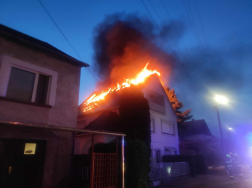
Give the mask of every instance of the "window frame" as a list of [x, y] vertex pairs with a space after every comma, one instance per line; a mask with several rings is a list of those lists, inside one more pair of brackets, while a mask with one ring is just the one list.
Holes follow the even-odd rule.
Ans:
[[[161, 119], [161, 128], [162, 134], [173, 136], [175, 137], [176, 135], [176, 130], [175, 123], [173, 122]], [[164, 132], [163, 127], [163, 123], [162, 125], [163, 122], [173, 126], [174, 134]]]
[[35, 78], [34, 83], [31, 100], [30, 103], [35, 103], [36, 96], [37, 92], [37, 88], [38, 84], [39, 74], [46, 75], [44, 76], [49, 76], [48, 90], [47, 93], [46, 104], [44, 105], [49, 105], [54, 106], [55, 102], [58, 73], [55, 71], [50, 70], [42, 67], [25, 62], [8, 56], [3, 56], [0, 69], [0, 96], [2, 97], [6, 97], [10, 76], [12, 67], [20, 69], [26, 71], [30, 72], [35, 73]]

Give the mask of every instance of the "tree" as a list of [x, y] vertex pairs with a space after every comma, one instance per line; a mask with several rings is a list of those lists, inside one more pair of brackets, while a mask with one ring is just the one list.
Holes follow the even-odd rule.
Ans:
[[141, 90], [138, 86], [131, 86], [130, 88], [126, 88], [121, 92], [121, 96], [119, 104], [120, 124], [122, 132], [126, 133], [125, 142], [125, 177], [126, 187], [135, 188], [146, 188], [146, 183], [150, 169], [149, 165], [150, 163], [150, 145], [151, 141], [149, 104], [147, 99], [144, 96]]
[[146, 183], [148, 178], [149, 170], [149, 166], [150, 160], [148, 156], [148, 149], [146, 145], [143, 141], [139, 139], [134, 139], [136, 140], [129, 140], [126, 142], [125, 153], [125, 163], [126, 161], [125, 170], [125, 176], [126, 182], [125, 180], [126, 187], [133, 188], [145, 188], [147, 187]]
[[139, 139], [143, 141], [146, 145], [149, 151], [150, 151], [151, 136], [150, 127], [150, 114], [149, 109], [150, 111], [148, 100], [144, 97], [143, 93], [139, 87], [137, 86], [131, 86], [130, 88], [126, 88], [122, 91], [120, 101], [119, 107], [120, 121], [121, 131], [128, 135], [124, 138], [127, 140], [132, 140]]
[[183, 107], [183, 103], [179, 101], [175, 93], [175, 91], [174, 89], [170, 89], [168, 86], [166, 89], [165, 87], [165, 91], [174, 110], [178, 118], [177, 121], [178, 127], [180, 130], [184, 128], [184, 122], [192, 118], [192, 115], [189, 115], [191, 111], [191, 109], [188, 109], [182, 112], [180, 109]]

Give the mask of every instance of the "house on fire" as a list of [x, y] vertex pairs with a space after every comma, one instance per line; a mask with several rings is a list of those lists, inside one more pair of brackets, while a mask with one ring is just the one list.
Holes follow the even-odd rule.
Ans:
[[72, 152], [74, 137], [74, 132], [68, 130], [76, 129], [78, 110], [78, 102], [80, 78], [81, 67], [89, 67], [86, 63], [79, 61], [57, 49], [49, 44], [7, 27], [0, 24], [0, 187], [28, 187], [37, 188], [42, 187], [46, 188], [65, 187], [68, 180], [71, 164]]
[[[179, 155], [179, 142], [177, 124], [177, 118], [172, 107], [163, 87], [157, 75], [153, 74], [142, 84], [141, 90], [148, 101], [150, 109], [150, 117], [151, 121], [150, 125], [151, 129], [151, 149], [152, 151], [151, 156], [152, 160], [151, 165], [162, 163], [162, 156], [167, 155]], [[82, 129], [97, 130], [111, 131], [120, 132], [120, 127], [118, 127], [118, 123], [116, 118], [119, 114], [119, 106], [120, 94], [108, 94], [113, 96], [111, 97], [107, 97], [100, 105], [89, 111], [83, 112], [85, 105], [84, 101], [79, 107], [78, 128]], [[90, 138], [78, 136], [75, 141], [75, 155], [85, 154], [89, 152], [86, 148], [90, 147], [91, 143]], [[100, 142], [105, 143], [112, 141], [114, 138], [110, 136], [101, 136], [96, 137], [95, 144]]]

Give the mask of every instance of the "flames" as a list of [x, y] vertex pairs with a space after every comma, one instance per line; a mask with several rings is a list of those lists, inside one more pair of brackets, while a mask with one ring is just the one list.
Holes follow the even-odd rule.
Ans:
[[99, 106], [99, 101], [104, 100], [107, 94], [129, 87], [133, 84], [133, 85], [137, 85], [144, 82], [146, 78], [153, 74], [158, 74], [156, 75], [160, 76], [160, 73], [156, 70], [148, 70], [147, 67], [149, 63], [147, 63], [143, 69], [141, 71], [136, 77], [135, 79], [125, 79], [125, 81], [121, 84], [117, 83], [117, 85], [113, 87], [108, 88], [108, 89], [103, 91], [99, 94], [94, 94], [89, 97], [84, 103], [84, 108], [83, 112], [86, 112], [91, 110], [98, 106]]

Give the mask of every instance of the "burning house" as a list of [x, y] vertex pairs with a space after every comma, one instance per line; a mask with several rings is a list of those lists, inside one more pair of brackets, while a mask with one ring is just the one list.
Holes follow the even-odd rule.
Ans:
[[[146, 140], [151, 149], [151, 166], [153, 170], [151, 178], [156, 179], [161, 177], [160, 170], [162, 166], [162, 156], [167, 155], [175, 155], [179, 154], [179, 143], [177, 125], [177, 118], [167, 96], [163, 86], [168, 82], [174, 66], [175, 60], [168, 52], [158, 45], [162, 43], [160, 39], [161, 34], [155, 31], [153, 24], [147, 19], [138, 17], [135, 15], [116, 14], [107, 16], [94, 30], [94, 47], [95, 53], [94, 57], [95, 67], [100, 79], [97, 85], [97, 92], [95, 92], [82, 103], [79, 105], [78, 128], [83, 129], [106, 131], [121, 132], [125, 133], [124, 125], [122, 125], [122, 118], [128, 117], [123, 114], [126, 111], [132, 114], [131, 120], [127, 122], [128, 129], [132, 129], [139, 127], [136, 134], [141, 137], [141, 127], [144, 132], [143, 124], [150, 127], [148, 130], [151, 132], [149, 140]], [[75, 155], [83, 155], [89, 152], [87, 148], [91, 147], [92, 139], [85, 136], [76, 135], [75, 146]], [[94, 143], [107, 143], [113, 141], [115, 137], [104, 135], [97, 135], [94, 140]], [[166, 25], [162, 30], [162, 35], [169, 34], [175, 30], [170, 25]], [[167, 170], [164, 168], [163, 177], [167, 175]], [[145, 102], [146, 101], [147, 106], [143, 107]], [[157, 166], [158, 171], [154, 170]], [[124, 109], [126, 103], [127, 109]], [[146, 113], [144, 109], [148, 108]], [[155, 171], [160, 174], [155, 174]]]
[[[123, 92], [128, 87], [133, 87], [133, 93], [135, 89], [140, 89], [145, 99], [147, 99], [149, 106], [150, 121], [151, 141], [150, 145], [151, 147], [151, 167], [154, 168], [162, 164], [162, 156], [167, 155], [179, 155], [179, 142], [177, 126], [177, 118], [166, 94], [162, 84], [159, 79], [160, 72], [148, 70], [147, 64], [135, 79], [126, 79], [124, 83], [118, 84], [113, 88], [104, 91], [99, 94], [93, 94], [79, 106], [78, 128], [81, 129], [119, 132], [123, 132], [120, 120], [120, 101], [122, 100]], [[82, 149], [91, 147], [91, 138], [77, 136], [75, 143], [75, 155], [87, 154], [88, 150]], [[106, 143], [110, 142], [115, 138], [112, 136], [103, 135], [97, 136], [94, 143]], [[137, 109], [137, 100], [135, 106]], [[139, 124], [134, 126], [140, 126]]]

